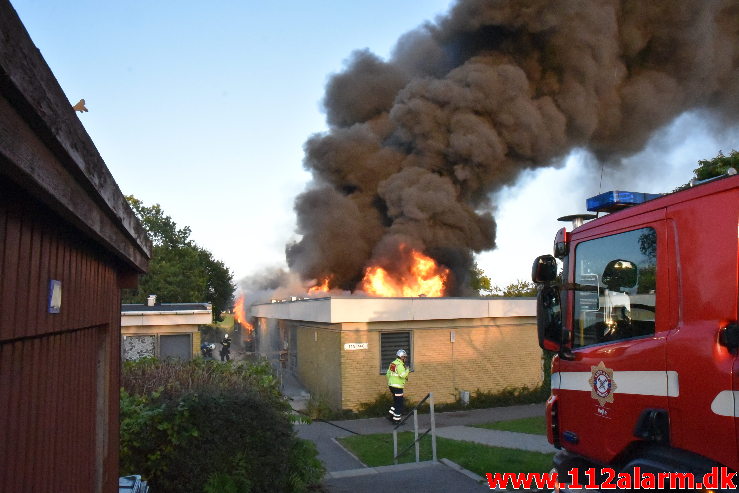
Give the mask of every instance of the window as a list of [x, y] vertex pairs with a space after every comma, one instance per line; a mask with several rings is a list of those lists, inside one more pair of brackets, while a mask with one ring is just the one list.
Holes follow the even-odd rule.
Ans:
[[381, 360], [380, 365], [380, 373], [385, 374], [389, 365], [396, 357], [396, 352], [400, 349], [404, 349], [408, 354], [408, 358], [405, 362], [410, 369], [412, 364], [411, 337], [411, 332], [382, 332], [380, 335]]
[[573, 346], [578, 347], [655, 334], [656, 295], [656, 275], [657, 239], [655, 229], [645, 228], [580, 243], [576, 249]]

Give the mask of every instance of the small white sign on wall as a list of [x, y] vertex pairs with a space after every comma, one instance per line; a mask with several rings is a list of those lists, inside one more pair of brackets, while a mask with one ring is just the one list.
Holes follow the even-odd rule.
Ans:
[[357, 350], [368, 349], [368, 343], [364, 342], [366, 343], [348, 343], [344, 344], [344, 349], [347, 350]]

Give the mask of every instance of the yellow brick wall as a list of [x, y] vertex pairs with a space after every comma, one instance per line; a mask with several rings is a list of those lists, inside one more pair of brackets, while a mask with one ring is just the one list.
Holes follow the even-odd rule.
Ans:
[[[341, 357], [341, 374], [342, 392], [341, 409], [357, 409], [360, 403], [374, 401], [379, 393], [388, 392], [386, 376], [380, 374], [380, 343], [379, 332], [368, 328], [373, 324], [362, 323], [346, 324], [342, 324], [340, 353]], [[345, 350], [344, 345], [349, 343], [368, 343], [368, 349], [350, 350]]]
[[121, 336], [138, 335], [160, 335], [183, 334], [191, 334], [192, 346], [192, 356], [196, 357], [200, 355], [200, 349], [201, 339], [199, 330], [197, 325], [185, 324], [179, 325], [162, 325], [140, 326], [125, 326], [121, 328]]
[[341, 354], [340, 350], [341, 336], [339, 325], [324, 325], [308, 326], [302, 325], [296, 328], [297, 350], [297, 374], [299, 379], [315, 399], [324, 399], [333, 409], [339, 409], [341, 405]]
[[[432, 391], [437, 404], [456, 400], [461, 390], [493, 392], [509, 387], [538, 386], [542, 381], [541, 351], [538, 346], [534, 318], [520, 318], [389, 323], [343, 324], [341, 334], [341, 408], [356, 409], [360, 403], [373, 401], [379, 393], [387, 392], [386, 379], [380, 372], [380, 332], [384, 330], [409, 330], [412, 334], [412, 369], [406, 389], [406, 396], [416, 402]], [[344, 344], [367, 342], [370, 346], [364, 350], [344, 350]], [[450, 340], [450, 331], [455, 331], [455, 343]]]
[[201, 335], [200, 331], [198, 331], [193, 333], [192, 342], [193, 340], [193, 345], [192, 349], [193, 353], [193, 357], [197, 357], [200, 356]]

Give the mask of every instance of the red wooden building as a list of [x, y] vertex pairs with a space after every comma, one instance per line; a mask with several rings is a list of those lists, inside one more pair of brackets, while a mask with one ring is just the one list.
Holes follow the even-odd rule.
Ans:
[[152, 246], [66, 97], [8, 1], [0, 0], [0, 491], [59, 492], [118, 491], [118, 460], [121, 287], [135, 287], [138, 274], [146, 270]]

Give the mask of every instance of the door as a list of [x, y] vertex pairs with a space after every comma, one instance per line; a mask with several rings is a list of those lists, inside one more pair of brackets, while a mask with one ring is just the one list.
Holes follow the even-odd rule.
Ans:
[[665, 286], [668, 279], [662, 262], [666, 246], [662, 221], [604, 236], [593, 237], [573, 243], [574, 253], [570, 254], [571, 303], [570, 320], [572, 355], [570, 359], [561, 359], [558, 375], [552, 380], [558, 387], [562, 445], [572, 452], [582, 454], [604, 463], [609, 463], [632, 442], [636, 440], [635, 431], [641, 426], [644, 432], [657, 434], [668, 409], [667, 397], [676, 391], [675, 374], [666, 371], [665, 342], [668, 327], [664, 316], [669, 300]]
[[186, 360], [190, 360], [192, 357], [192, 349], [191, 334], [179, 334], [177, 335], [162, 335], [159, 337], [160, 345], [160, 358], [165, 359], [171, 357]]
[[739, 219], [739, 187], [677, 204], [668, 209], [667, 216], [674, 232], [670, 236], [671, 250], [676, 253], [671, 260], [680, 276], [672, 294], [678, 316], [668, 338], [667, 351], [668, 368], [679, 373], [680, 394], [670, 400], [671, 444], [675, 447], [693, 452], [735, 469], [739, 468], [739, 457], [737, 433], [737, 400], [739, 393], [737, 351], [721, 343], [720, 336], [722, 329], [737, 321], [737, 288], [739, 271], [737, 234]]

